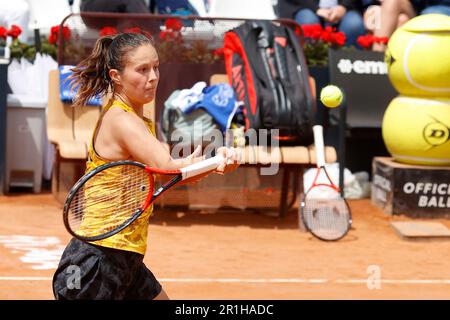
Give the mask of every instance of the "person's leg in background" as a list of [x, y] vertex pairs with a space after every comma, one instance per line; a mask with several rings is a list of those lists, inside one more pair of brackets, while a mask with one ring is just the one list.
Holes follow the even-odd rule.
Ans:
[[[148, 6], [144, 0], [81, 0], [80, 7], [80, 12], [96, 12], [119, 13], [150, 13]], [[131, 19], [127, 19], [107, 18], [99, 19], [96, 17], [90, 17], [82, 16], [83, 22], [89, 27], [95, 29], [100, 29], [105, 26], [112, 26], [117, 28], [121, 31], [127, 28], [136, 26]]]
[[[409, 0], [383, 0], [381, 7], [381, 11], [380, 15], [381, 21], [380, 27], [374, 30], [374, 35], [377, 37], [390, 37], [397, 27], [399, 22], [399, 18], [402, 14], [403, 19], [408, 18], [410, 19], [416, 15], [414, 8]], [[375, 43], [372, 49], [375, 51], [385, 51], [386, 45], [379, 43]]]
[[80, 4], [80, 12], [108, 12], [131, 13], [149, 13], [150, 11], [145, 1], [143, 0], [82, 0]]
[[364, 11], [363, 16], [363, 18], [366, 30], [371, 33], [373, 33], [375, 29], [380, 28], [381, 22], [381, 6], [379, 5], [371, 5]]
[[400, 14], [398, 17], [397, 28], [398, 28], [404, 24], [411, 19], [410, 18], [408, 15], [404, 14]]
[[450, 17], [450, 6], [444, 5], [433, 5], [435, 6], [430, 6], [421, 11], [421, 14], [440, 14], [449, 15]]
[[[364, 18], [364, 23], [366, 28], [370, 33], [374, 33], [375, 30], [380, 28], [381, 26], [381, 6], [379, 5], [373, 5], [368, 8], [364, 13], [363, 20]], [[402, 13], [398, 16], [397, 24], [397, 28], [398, 28], [408, 21], [411, 18], [407, 15]]]
[[309, 9], [301, 9], [296, 13], [294, 19], [295, 17], [296, 22], [301, 25], [304, 24], [321, 24], [321, 22], [319, 16], [311, 10]]
[[359, 12], [352, 10], [346, 13], [339, 24], [338, 30], [342, 32], [346, 35], [346, 41], [345, 46], [357, 46], [357, 38], [362, 35], [366, 34], [364, 23], [362, 16]]

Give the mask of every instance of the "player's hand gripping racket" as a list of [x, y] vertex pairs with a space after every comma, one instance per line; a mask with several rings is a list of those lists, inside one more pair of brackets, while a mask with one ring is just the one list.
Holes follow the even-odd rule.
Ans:
[[[301, 203], [301, 210], [300, 218], [307, 230], [320, 240], [329, 241], [333, 241], [338, 240], [344, 237], [350, 229], [352, 221], [350, 209], [346, 200], [342, 197], [339, 189], [330, 178], [325, 166], [325, 157], [322, 126], [316, 124], [313, 128], [316, 153], [317, 171], [315, 177], [311, 186], [304, 196]], [[318, 183], [318, 179], [321, 173], [327, 178], [327, 183]]]
[[[94, 241], [104, 239], [116, 234], [134, 222], [160, 195], [179, 182], [216, 169], [225, 160], [221, 154], [217, 156], [195, 163], [179, 170], [163, 170], [147, 166], [141, 163], [132, 161], [120, 161], [108, 163], [98, 167], [83, 176], [70, 190], [63, 209], [63, 216], [65, 227], [72, 236], [84, 241]], [[165, 184], [157, 185], [159, 179], [155, 180], [154, 175], [165, 175]]]

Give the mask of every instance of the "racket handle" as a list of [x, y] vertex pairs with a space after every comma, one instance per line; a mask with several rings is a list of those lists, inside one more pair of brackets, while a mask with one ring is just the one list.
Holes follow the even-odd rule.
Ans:
[[198, 162], [188, 166], [181, 169], [180, 170], [182, 174], [182, 180], [184, 180], [203, 173], [216, 169], [219, 165], [223, 162], [224, 158], [222, 155], [218, 155], [208, 159]]
[[316, 162], [318, 167], [321, 167], [325, 165], [325, 153], [324, 148], [323, 131], [323, 127], [320, 125], [314, 125], [313, 128], [315, 146], [316, 154]]

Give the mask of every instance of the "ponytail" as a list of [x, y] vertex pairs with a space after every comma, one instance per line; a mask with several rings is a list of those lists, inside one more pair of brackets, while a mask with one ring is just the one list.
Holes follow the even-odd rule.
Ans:
[[86, 105], [88, 100], [98, 95], [102, 96], [107, 93], [111, 80], [109, 76], [108, 57], [108, 49], [113, 41], [113, 37], [107, 36], [98, 39], [95, 44], [93, 51], [87, 58], [83, 60], [73, 69], [72, 80], [71, 84], [72, 88], [79, 85], [77, 95], [73, 103], [73, 106], [79, 106]]

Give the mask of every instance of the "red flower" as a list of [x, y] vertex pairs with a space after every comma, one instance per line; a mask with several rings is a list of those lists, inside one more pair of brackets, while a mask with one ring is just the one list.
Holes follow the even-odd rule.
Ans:
[[324, 28], [319, 24], [313, 24], [311, 25], [301, 25], [302, 31], [304, 37], [316, 40], [320, 40], [331, 45], [343, 46], [345, 44], [346, 38], [345, 34], [342, 32], [335, 32], [335, 27], [328, 26]]
[[357, 38], [357, 42], [362, 48], [367, 49], [371, 48], [374, 43], [378, 43], [387, 44], [389, 40], [389, 38], [387, 37], [376, 37], [371, 34], [366, 34], [368, 35], [361, 36]]
[[180, 19], [174, 18], [170, 18], [166, 20], [165, 25], [166, 29], [167, 29], [175, 31], [180, 31], [183, 26], [183, 25]]
[[370, 34], [368, 34], [364, 36], [359, 36], [357, 39], [357, 43], [363, 48], [367, 49], [371, 47], [374, 42], [374, 36]]
[[376, 37], [375, 36], [374, 41], [378, 43], [387, 44], [389, 40], [389, 38], [387, 37]]
[[22, 33], [22, 29], [18, 26], [16, 25], [12, 25], [10, 29], [7, 31], [7, 35], [12, 37], [13, 39], [17, 39], [20, 34]]
[[132, 28], [128, 28], [124, 29], [124, 32], [129, 33], [142, 33], [142, 30], [138, 27], [130, 27]]
[[339, 46], [343, 46], [345, 44], [346, 40], [346, 35], [342, 32], [336, 32], [331, 34], [331, 42]]
[[332, 43], [334, 28], [330, 26], [327, 26], [323, 31], [320, 38], [325, 42], [330, 43]]
[[7, 30], [5, 27], [0, 26], [0, 38], [2, 38], [6, 40], [8, 31]]
[[[50, 44], [54, 44], [56, 45], [58, 41], [59, 31], [60, 26], [59, 25], [51, 27], [50, 34], [48, 40]], [[71, 36], [71, 32], [69, 28], [67, 26], [63, 26], [62, 33], [63, 37], [65, 40], [69, 40]]]
[[160, 39], [164, 41], [173, 41], [177, 40], [178, 41], [182, 41], [182, 38], [180, 33], [179, 32], [167, 31], [160, 31], [159, 36]]
[[317, 24], [318, 25], [313, 25], [313, 27], [311, 29], [311, 38], [316, 39], [320, 39], [323, 32], [323, 29], [321, 25]]
[[[71, 32], [69, 28], [67, 26], [63, 26], [62, 34], [64, 39], [67, 40], [69, 40], [71, 36]], [[56, 26], [56, 35], [60, 34], [59, 33], [59, 26]]]
[[301, 27], [304, 37], [318, 40], [319, 39], [320, 39], [323, 32], [322, 26], [319, 24], [313, 24], [309, 25], [302, 25]]
[[100, 37], [101, 36], [105, 36], [114, 35], [118, 33], [117, 29], [113, 27], [111, 27], [105, 26], [107, 27], [103, 27], [99, 32]]
[[69, 40], [71, 36], [71, 32], [69, 28], [65, 26], [63, 28], [63, 38], [67, 40]]
[[48, 38], [48, 42], [51, 44], [56, 45], [57, 43], [57, 38], [58, 38], [56, 33], [50, 33], [49, 37]]
[[164, 41], [169, 41], [174, 39], [175, 37], [173, 33], [168, 31], [160, 31], [159, 36], [160, 39]]

